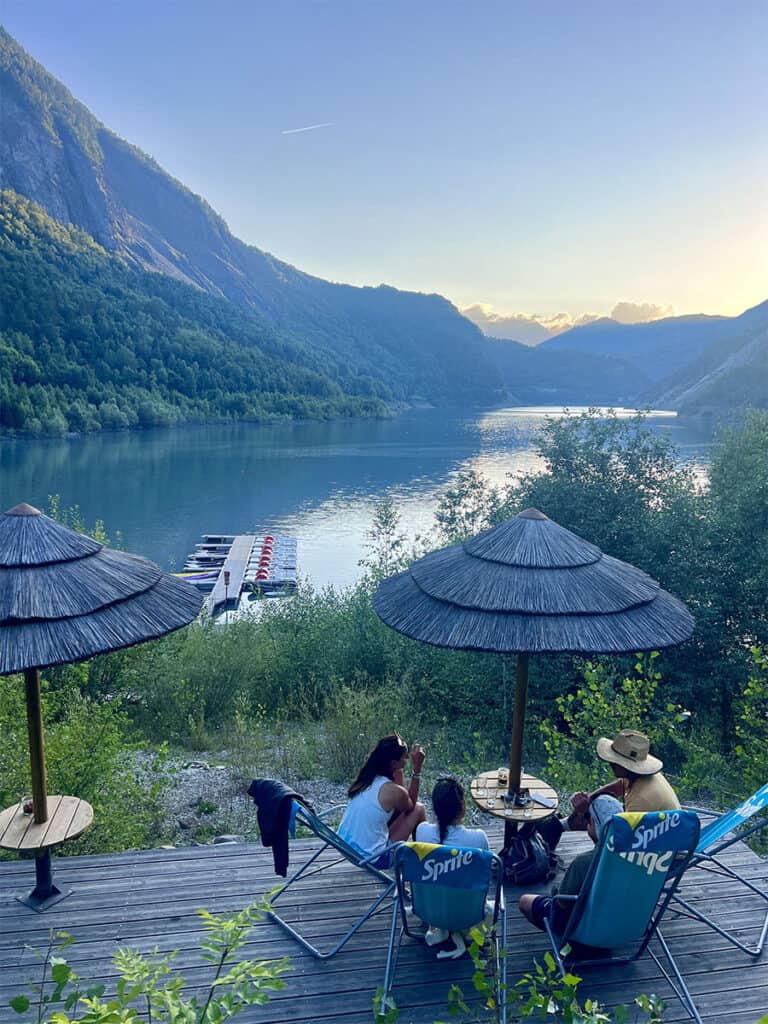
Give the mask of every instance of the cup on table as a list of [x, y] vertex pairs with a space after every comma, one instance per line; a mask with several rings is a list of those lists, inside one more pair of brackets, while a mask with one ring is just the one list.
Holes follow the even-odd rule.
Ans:
[[499, 768], [497, 776], [498, 784], [500, 786], [507, 786], [509, 781], [509, 768]]

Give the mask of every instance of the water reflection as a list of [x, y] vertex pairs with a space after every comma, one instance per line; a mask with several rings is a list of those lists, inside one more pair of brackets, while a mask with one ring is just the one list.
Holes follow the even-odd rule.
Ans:
[[[438, 497], [462, 470], [473, 469], [499, 485], [510, 475], [537, 469], [540, 464], [531, 443], [544, 417], [562, 411], [541, 406], [479, 412], [418, 410], [389, 421], [219, 425], [47, 441], [0, 440], [0, 506], [3, 510], [23, 500], [45, 508], [50, 494], [59, 494], [63, 505], [79, 505], [87, 522], [102, 518], [110, 531], [121, 530], [127, 548], [152, 558], [164, 567], [177, 567], [203, 532], [247, 532], [266, 527], [291, 533], [298, 537], [300, 571], [319, 585], [331, 582], [342, 586], [356, 578], [376, 502], [390, 495], [399, 509], [403, 528], [410, 536], [430, 530]], [[653, 421], [659, 430], [669, 430], [683, 457], [705, 466], [710, 442], [677, 425], [669, 414], [657, 413]]]

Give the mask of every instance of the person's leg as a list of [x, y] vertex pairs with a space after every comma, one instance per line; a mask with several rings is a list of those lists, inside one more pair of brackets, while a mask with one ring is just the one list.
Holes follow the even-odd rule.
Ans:
[[519, 898], [518, 905], [521, 912], [529, 922], [541, 930], [545, 930], [543, 922], [545, 917], [549, 916], [551, 910], [552, 898], [548, 896], [533, 894], [522, 894]]
[[519, 911], [532, 923], [532, 906], [537, 894], [521, 894], [518, 901]]
[[397, 817], [389, 826], [389, 838], [392, 843], [408, 840], [415, 831], [416, 827], [421, 823], [426, 821], [426, 810], [423, 804], [417, 802], [409, 813], [401, 813]]

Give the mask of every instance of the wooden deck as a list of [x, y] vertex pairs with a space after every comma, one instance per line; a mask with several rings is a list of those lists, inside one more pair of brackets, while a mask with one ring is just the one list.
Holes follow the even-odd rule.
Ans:
[[[115, 981], [109, 955], [120, 945], [148, 951], [157, 945], [163, 951], [178, 949], [177, 966], [194, 985], [203, 987], [212, 970], [198, 959], [195, 946], [201, 930], [195, 911], [202, 906], [214, 912], [235, 911], [274, 886], [271, 851], [245, 844], [56, 859], [55, 879], [61, 888], [74, 888], [74, 894], [41, 916], [15, 901], [14, 894], [30, 890], [35, 872], [31, 860], [0, 863], [0, 1023], [16, 1017], [7, 1007], [9, 999], [25, 989], [24, 979], [39, 980], [40, 962], [27, 947], [45, 948], [50, 928], [68, 930], [76, 939], [66, 956], [82, 978]], [[277, 1024], [284, 1021], [362, 1024], [371, 1020], [372, 996], [383, 975], [388, 914], [381, 914], [366, 924], [343, 951], [330, 961], [320, 962], [303, 953], [275, 924], [266, 921], [258, 925], [244, 955], [260, 959], [289, 955], [294, 963], [285, 988], [264, 1007], [248, 1009], [238, 1019], [245, 1024]], [[768, 1009], [768, 971], [765, 954], [756, 964], [699, 923], [670, 916], [664, 929], [706, 1024], [754, 1024]], [[446, 1017], [446, 993], [451, 982], [469, 981], [469, 961], [439, 962], [425, 945], [405, 939], [397, 973], [395, 994], [403, 1023], [425, 1024]], [[344, 932], [344, 923], [373, 889], [360, 872], [340, 866], [305, 883], [301, 908], [287, 897], [281, 912], [299, 914], [305, 927], [321, 944]], [[733, 927], [742, 922], [742, 932], [754, 939], [760, 917], [757, 901], [743, 887], [694, 871], [685, 886], [686, 894]], [[665, 998], [670, 990], [648, 957], [630, 967], [590, 969], [579, 991], [612, 1005], [631, 1000], [637, 994], [655, 992]], [[514, 890], [509, 892], [508, 963], [511, 984], [545, 951], [544, 937], [518, 916]], [[752, 878], [768, 885], [768, 863], [739, 847], [732, 856]], [[584, 837], [565, 834], [560, 851], [567, 860], [584, 844]], [[679, 1003], [670, 996], [664, 1021], [686, 1020]], [[305, 839], [292, 844], [292, 863], [314, 844]]]

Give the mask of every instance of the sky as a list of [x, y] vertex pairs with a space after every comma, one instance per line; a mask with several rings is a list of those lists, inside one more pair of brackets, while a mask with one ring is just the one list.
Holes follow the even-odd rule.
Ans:
[[311, 273], [333, 280], [441, 293], [494, 333], [533, 341], [585, 317], [612, 314], [628, 321], [691, 313], [734, 315], [768, 298], [768, 61], [768, 4], [763, 0], [578, 1], [568, 0], [216, 0], [0, 0], [0, 23], [110, 128], [142, 149], [219, 211], [235, 235]]

